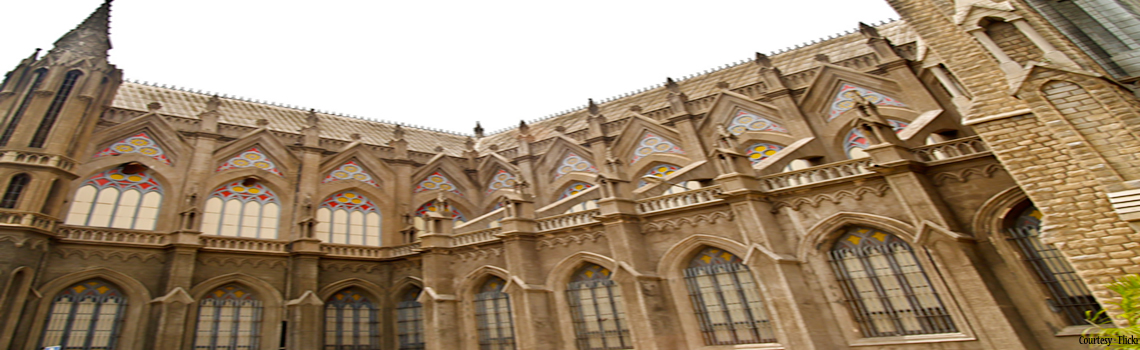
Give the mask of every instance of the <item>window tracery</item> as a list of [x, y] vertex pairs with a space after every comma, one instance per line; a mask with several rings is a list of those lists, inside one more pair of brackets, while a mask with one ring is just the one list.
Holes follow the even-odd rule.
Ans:
[[633, 344], [626, 318], [620, 288], [611, 278], [611, 271], [597, 264], [588, 264], [576, 271], [567, 287], [567, 299], [574, 325], [578, 349], [589, 350], [633, 349]]
[[684, 271], [685, 280], [690, 292], [690, 298], [696, 313], [706, 345], [719, 345], [765, 343], [776, 342], [774, 330], [758, 286], [754, 280], [748, 267], [740, 258], [726, 251], [716, 248], [706, 247], [695, 256]]
[[76, 225], [146, 230], [154, 230], [164, 194], [162, 186], [149, 173], [149, 169], [126, 174], [123, 167], [116, 167], [94, 175], [86, 180], [79, 188], [76, 193], [65, 223], [71, 225]]
[[422, 305], [418, 300], [422, 290], [419, 286], [411, 286], [405, 291], [397, 305], [397, 335], [399, 342], [399, 350], [423, 350], [425, 346], [423, 334], [424, 330]]
[[861, 99], [875, 105], [905, 107], [907, 106], [899, 101], [882, 93], [850, 84], [843, 84], [836, 94], [830, 107], [828, 121], [832, 121], [841, 114], [855, 107], [857, 103], [857, 99]]
[[356, 180], [366, 183], [375, 187], [379, 187], [379, 184], [375, 181], [373, 176], [363, 169], [364, 168], [352, 160], [346, 162], [339, 167], [328, 174], [321, 183], [328, 183], [341, 180]]
[[318, 223], [315, 228], [315, 232], [319, 238], [328, 243], [359, 244], [377, 246], [381, 244], [381, 214], [375, 204], [365, 196], [355, 191], [342, 191], [326, 198], [317, 210], [317, 218]]
[[683, 150], [673, 142], [663, 137], [651, 132], [646, 132], [642, 137], [634, 151], [634, 155], [631, 160], [630, 164], [634, 163], [646, 156], [656, 153], [667, 153], [684, 154]]
[[262, 302], [242, 285], [232, 283], [215, 289], [203, 297], [199, 303], [193, 350], [219, 350], [258, 349], [259, 345], [263, 306]]
[[257, 147], [253, 147], [248, 150], [237, 155], [221, 165], [215, 171], [219, 172], [232, 169], [247, 168], [253, 168], [260, 169], [271, 172], [280, 176], [284, 176], [275, 163]]
[[204, 234], [240, 237], [247, 237], [269, 239], [276, 239], [280, 208], [279, 200], [275, 193], [270, 189], [254, 179], [244, 179], [235, 181], [222, 186], [215, 190], [206, 202], [201, 229]]
[[166, 153], [158, 143], [153, 140], [147, 133], [143, 132], [119, 141], [107, 147], [95, 155], [95, 158], [110, 156], [116, 156], [124, 154], [140, 154], [157, 160], [167, 165], [172, 165], [171, 160], [167, 157]]
[[124, 320], [128, 299], [115, 285], [100, 279], [93, 279], [74, 284], [54, 296], [40, 342], [40, 348], [59, 345], [63, 349], [95, 350], [104, 349], [113, 349], [117, 342], [120, 328]]
[[597, 173], [598, 171], [596, 167], [587, 159], [580, 156], [573, 152], [569, 152], [562, 160], [556, 169], [554, 179], [556, 179], [572, 172], [588, 172]]
[[446, 176], [437, 171], [428, 176], [417, 185], [414, 191], [416, 193], [433, 190], [442, 190], [451, 192], [461, 196], [463, 195], [458, 189]]
[[758, 163], [774, 155], [785, 147], [776, 144], [768, 143], [756, 143], [749, 147], [746, 153], [750, 161], [754, 164]]
[[1023, 210], [1014, 218], [1014, 222], [1007, 229], [1007, 239], [1013, 243], [1033, 270], [1039, 282], [1045, 285], [1051, 298], [1050, 306], [1059, 309], [1070, 325], [1082, 325], [1087, 323], [1086, 314], [1096, 315], [1101, 309], [1100, 305], [1070, 264], [1056, 247], [1042, 242], [1040, 238], [1040, 230], [1043, 214], [1033, 205]]
[[788, 133], [788, 130], [777, 123], [767, 118], [742, 110], [738, 110], [733, 118], [727, 127], [728, 131], [734, 135], [740, 135], [748, 131], [769, 131], [783, 133]]
[[582, 182], [575, 182], [565, 188], [559, 198], [559, 200], [574, 196], [579, 194], [590, 188], [594, 187], [594, 185], [588, 183]]
[[509, 295], [503, 291], [507, 282], [496, 276], [492, 276], [485, 281], [475, 296], [475, 312], [478, 340], [480, 350], [515, 350], [515, 344], [512, 315]]
[[325, 325], [324, 350], [381, 350], [381, 340], [379, 307], [358, 288], [348, 288], [332, 295], [325, 303]]

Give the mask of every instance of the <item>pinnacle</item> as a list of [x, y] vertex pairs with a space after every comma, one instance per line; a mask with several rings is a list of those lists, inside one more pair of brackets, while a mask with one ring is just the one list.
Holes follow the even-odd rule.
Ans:
[[68, 32], [55, 42], [55, 46], [48, 55], [61, 55], [65, 53], [80, 56], [90, 56], [102, 58], [107, 58], [107, 52], [111, 47], [109, 35], [109, 24], [111, 0], [105, 0], [103, 4], [74, 29]]

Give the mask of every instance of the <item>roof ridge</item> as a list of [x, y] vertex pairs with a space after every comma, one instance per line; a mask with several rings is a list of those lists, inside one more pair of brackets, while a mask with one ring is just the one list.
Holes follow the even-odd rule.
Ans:
[[288, 104], [277, 102], [250, 98], [211, 91], [158, 83], [136, 79], [124, 78], [125, 82], [158, 88], [174, 90], [207, 96], [217, 96], [221, 98], [281, 108], [297, 110], [303, 112], [307, 112], [312, 111], [330, 116], [335, 116], [349, 118], [401, 127], [417, 129], [424, 131], [443, 133], [459, 136], [473, 136], [473, 134], [467, 134], [455, 131], [434, 128], [402, 122], [385, 120], [367, 117], [353, 114], [349, 114], [326, 110], [313, 108], [308, 108], [297, 105]]

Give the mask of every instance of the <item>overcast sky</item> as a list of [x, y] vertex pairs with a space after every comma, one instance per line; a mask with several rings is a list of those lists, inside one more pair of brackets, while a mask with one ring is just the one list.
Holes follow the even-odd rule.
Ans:
[[[141, 80], [347, 114], [469, 133], [478, 119], [489, 132], [580, 106], [589, 98], [599, 100], [664, 82], [664, 78], [685, 76], [750, 58], [758, 51], [768, 53], [851, 30], [860, 22], [876, 23], [898, 16], [882, 0], [712, 1], [339, 1], [271, 1], [233, 0], [163, 1], [117, 0], [112, 7], [111, 30], [113, 47], [110, 59], [130, 80]], [[0, 70], [7, 71], [36, 48], [50, 49], [55, 40], [82, 21], [103, 0], [0, 0]]]

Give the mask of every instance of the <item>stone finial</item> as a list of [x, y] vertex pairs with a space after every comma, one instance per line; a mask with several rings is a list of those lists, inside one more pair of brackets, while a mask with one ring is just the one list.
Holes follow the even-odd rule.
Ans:
[[444, 151], [444, 147], [440, 145], [437, 145], [434, 149], [435, 152], [439, 153]]
[[556, 132], [563, 133], [567, 130], [566, 129], [565, 126], [559, 125], [554, 128]]
[[634, 105], [630, 107], [629, 110], [633, 112], [639, 113], [644, 109], [639, 105]]
[[469, 137], [467, 137], [465, 141], [465, 146], [467, 150], [471, 151], [475, 149], [475, 142], [473, 138]]
[[859, 22], [858, 28], [860, 33], [864, 36], [868, 38], [882, 38], [882, 36], [878, 33], [877, 29], [873, 27], [862, 22]]
[[669, 91], [676, 94], [680, 94], [682, 92], [681, 91], [678, 84], [671, 78], [667, 78], [665, 86], [667, 89]]
[[525, 121], [520, 120], [520, 122], [518, 128], [520, 134], [525, 135], [529, 135], [529, 127]]
[[315, 109], [310, 109], [307, 115], [306, 120], [308, 127], [317, 127], [319, 124], [319, 118], [316, 113]]
[[476, 125], [474, 129], [474, 133], [476, 138], [483, 138], [484, 136], [484, 130], [480, 123], [477, 121]]
[[349, 135], [351, 140], [356, 141], [358, 141], [362, 139], [362, 135], [359, 133], [353, 133]]
[[729, 89], [730, 85], [728, 82], [721, 81], [716, 83], [716, 87], [720, 89]]
[[160, 109], [164, 106], [159, 102], [155, 101], [148, 104], [147, 103], [147, 108], [149, 112], [155, 112]]
[[597, 115], [600, 113], [600, 109], [598, 105], [596, 104], [592, 98], [588, 99], [588, 110], [591, 115]]
[[257, 126], [263, 128], [267, 127], [269, 124], [270, 123], [268, 119], [263, 118], [257, 120], [256, 123]]
[[397, 125], [394, 130], [393, 133], [393, 139], [396, 140], [403, 140], [404, 138], [405, 132], [401, 125]]
[[831, 63], [829, 56], [825, 55], [827, 54], [816, 54], [814, 58], [817, 61], [824, 63]]
[[757, 66], [768, 68], [773, 66], [768, 56], [762, 53], [756, 51], [756, 56], [754, 62]]
[[211, 111], [209, 112], [217, 111], [220, 106], [220, 101], [221, 103], [219, 96], [215, 94], [211, 96], [209, 100], [207, 102], [206, 111]]

